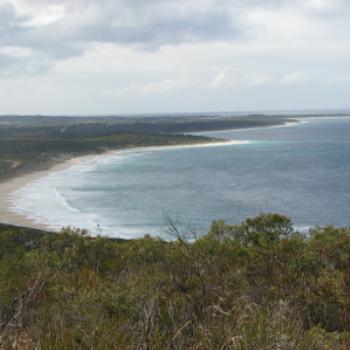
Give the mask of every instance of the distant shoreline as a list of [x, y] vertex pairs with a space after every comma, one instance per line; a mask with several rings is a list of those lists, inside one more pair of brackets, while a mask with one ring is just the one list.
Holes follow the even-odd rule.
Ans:
[[142, 151], [153, 151], [179, 149], [192, 148], [214, 147], [223, 146], [245, 144], [250, 143], [247, 141], [240, 141], [226, 140], [228, 141], [223, 141], [193, 144], [165, 145], [156, 146], [134, 147], [127, 148], [116, 150], [112, 149], [100, 154], [93, 154], [74, 157], [55, 164], [48, 169], [44, 170], [35, 170], [31, 173], [26, 175], [22, 175], [12, 178], [0, 183], [0, 222], [4, 224], [27, 227], [47, 231], [56, 232], [60, 231], [46, 224], [37, 222], [32, 218], [28, 217], [23, 214], [16, 211], [13, 206], [13, 200], [11, 197], [14, 192], [23, 187], [38, 180], [47, 176], [53, 172], [61, 172], [77, 164], [108, 155], [128, 153]]
[[[207, 135], [212, 134], [229, 132], [236, 131], [246, 131], [263, 129], [268, 128], [268, 129], [275, 128], [279, 128], [295, 126], [305, 123], [307, 123], [307, 120], [297, 120], [293, 121], [289, 121], [283, 124], [279, 124], [268, 126], [261, 126], [245, 128], [240, 128], [226, 129], [220, 130], [200, 131], [191, 133], [191, 135]], [[333, 118], [335, 117], [330, 117]]]
[[[120, 154], [141, 151], [149, 151], [166, 150], [188, 148], [217, 147], [217, 146], [247, 144], [250, 141], [242, 141], [226, 140], [222, 139], [222, 141], [212, 142], [214, 141], [184, 144], [161, 145], [134, 147], [129, 147], [118, 149], [108, 149], [101, 153], [93, 153], [68, 157], [61, 159], [53, 160], [53, 164], [46, 169], [34, 169], [26, 174], [22, 174], [0, 181], [0, 222], [4, 224], [27, 227], [47, 231], [56, 232], [60, 231], [43, 223], [37, 222], [32, 218], [28, 217], [14, 209], [12, 194], [19, 189], [48, 175], [53, 172], [61, 172], [73, 166], [82, 162], [112, 154]], [[268, 125], [256, 127], [239, 129], [226, 129], [191, 132], [184, 135], [192, 135], [208, 133], [215, 133], [255, 129], [289, 127], [304, 123], [299, 119], [287, 120], [282, 124]]]

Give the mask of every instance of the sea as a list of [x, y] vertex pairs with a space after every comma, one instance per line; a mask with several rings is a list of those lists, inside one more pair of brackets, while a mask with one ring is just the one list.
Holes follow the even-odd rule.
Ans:
[[207, 136], [240, 141], [236, 143], [211, 147], [190, 147], [154, 148], [122, 151], [83, 159], [65, 170], [53, 172], [19, 189], [11, 195], [12, 209], [40, 224], [45, 224], [55, 231], [68, 226], [87, 229], [92, 235], [102, 235], [129, 239], [142, 237], [146, 234], [163, 238], [168, 238], [169, 221], [184, 229], [195, 233], [199, 236], [207, 233], [213, 220], [224, 220], [229, 223], [239, 223], [250, 217], [263, 213], [278, 213], [290, 217], [298, 230], [305, 231], [312, 226], [350, 226], [350, 117], [316, 117], [300, 119], [298, 123], [285, 126], [200, 133]]

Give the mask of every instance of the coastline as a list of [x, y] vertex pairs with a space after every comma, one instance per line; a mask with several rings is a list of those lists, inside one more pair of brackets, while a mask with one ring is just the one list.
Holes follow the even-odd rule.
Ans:
[[56, 232], [51, 227], [42, 223], [34, 222], [36, 221], [18, 212], [14, 209], [11, 196], [16, 191], [21, 188], [42, 178], [47, 176], [52, 172], [64, 171], [86, 157], [93, 157], [89, 156], [74, 157], [70, 159], [54, 165], [46, 170], [33, 171], [32, 173], [26, 175], [22, 175], [12, 178], [0, 183], [0, 222], [4, 224], [27, 227], [33, 228], [46, 231], [51, 231]]
[[205, 135], [213, 133], [213, 134], [229, 132], [236, 131], [243, 131], [258, 130], [267, 128], [271, 129], [272, 128], [279, 128], [292, 127], [307, 123], [309, 121], [305, 120], [299, 120], [297, 121], [287, 122], [283, 124], [277, 125], [265, 126], [251, 127], [247, 128], [229, 129], [217, 130], [194, 132], [193, 135]]
[[28, 227], [46, 231], [57, 232], [60, 231], [44, 223], [38, 222], [33, 218], [27, 216], [14, 208], [12, 196], [17, 190], [47, 176], [51, 173], [57, 172], [61, 172], [83, 162], [90, 161], [102, 157], [110, 155], [121, 155], [127, 153], [149, 151], [149, 152], [156, 151], [178, 149], [193, 148], [213, 147], [246, 144], [250, 141], [239, 141], [227, 140], [227, 141], [192, 144], [153, 146], [137, 147], [133, 147], [116, 150], [111, 149], [99, 154], [91, 154], [74, 157], [59, 163], [55, 164], [47, 170], [42, 170], [34, 171], [26, 175], [22, 175], [12, 178], [0, 183], [0, 222], [6, 224], [10, 225]]

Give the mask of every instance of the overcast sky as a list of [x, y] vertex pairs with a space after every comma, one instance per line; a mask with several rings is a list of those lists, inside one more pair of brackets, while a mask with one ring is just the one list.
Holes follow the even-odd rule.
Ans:
[[0, 0], [0, 114], [107, 114], [172, 112], [349, 108], [350, 82], [350, 0]]

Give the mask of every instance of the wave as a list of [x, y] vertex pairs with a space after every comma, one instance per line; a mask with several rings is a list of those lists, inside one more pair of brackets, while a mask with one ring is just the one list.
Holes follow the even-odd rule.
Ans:
[[[91, 180], [95, 176], [94, 172], [103, 167], [104, 171], [108, 171], [108, 167], [114, 168], [122, 165], [126, 162], [134, 161], [147, 154], [162, 151], [169, 151], [187, 148], [222, 147], [247, 144], [251, 141], [225, 141], [225, 142], [191, 145], [145, 147], [111, 152], [106, 154], [80, 159], [64, 170], [51, 172], [45, 176], [25, 185], [11, 194], [11, 210], [38, 224], [44, 225], [58, 232], [61, 228], [69, 225], [73, 227], [86, 228], [93, 235], [100, 235], [124, 238], [138, 238], [152, 229], [145, 227], [130, 228], [119, 225], [116, 221], [114, 216], [112, 221], [94, 204], [87, 201], [83, 204], [81, 192], [84, 188], [91, 191]], [[99, 181], [94, 180], [97, 187], [101, 185]]]

